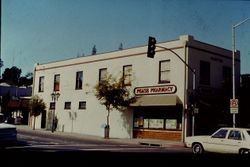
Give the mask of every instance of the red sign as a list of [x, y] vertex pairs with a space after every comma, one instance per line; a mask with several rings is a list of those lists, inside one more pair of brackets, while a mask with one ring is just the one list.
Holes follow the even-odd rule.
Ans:
[[238, 99], [230, 99], [230, 107], [233, 108], [238, 108]]
[[233, 114], [238, 114], [238, 99], [230, 99], [230, 113]]
[[134, 94], [137, 95], [145, 95], [160, 94], [172, 94], [176, 92], [177, 90], [176, 86], [174, 85], [160, 85], [162, 86], [157, 86], [141, 87], [136, 87], [134, 90]]

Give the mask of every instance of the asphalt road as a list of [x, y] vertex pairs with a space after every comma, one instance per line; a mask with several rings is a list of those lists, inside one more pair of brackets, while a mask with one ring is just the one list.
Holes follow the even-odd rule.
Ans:
[[189, 164], [193, 166], [204, 164], [210, 165], [214, 165], [215, 162], [228, 162], [233, 163], [238, 161], [242, 162], [246, 161], [249, 162], [249, 158], [243, 159], [245, 158], [223, 156], [211, 154], [204, 156], [193, 155], [190, 149], [182, 147], [165, 147], [120, 143], [103, 140], [83, 139], [68, 137], [64, 137], [56, 135], [48, 135], [45, 133], [35, 133], [31, 131], [18, 131], [18, 143], [7, 145], [4, 148], [0, 150], [1, 156], [1, 161], [8, 164], [4, 166], [13, 166], [24, 164], [27, 166], [59, 166], [59, 164], [71, 166], [75, 165], [86, 166], [109, 166], [150, 166], [163, 165], [167, 166], [171, 164], [176, 166], [185, 164], [185, 165]]
[[8, 162], [11, 166], [15, 166], [12, 164], [19, 161], [23, 163], [24, 161], [23, 159], [31, 160], [36, 164], [30, 163], [29, 164], [35, 167], [38, 164], [47, 166], [56, 163], [57, 167], [59, 165], [57, 163], [68, 164], [71, 166], [74, 164], [82, 166], [86, 164], [107, 166], [113, 165], [118, 163], [123, 165], [121, 166], [134, 164], [132, 166], [138, 164], [143, 165], [146, 161], [146, 164], [151, 163], [157, 164], [168, 160], [168, 163], [173, 162], [179, 162], [181, 157], [187, 159], [192, 155], [190, 149], [182, 147], [174, 148], [176, 147], [167, 147], [151, 146], [136, 144], [128, 144], [115, 142], [111, 142], [106, 140], [83, 139], [68, 137], [64, 137], [56, 135], [48, 135], [40, 133], [34, 133], [31, 131], [18, 131], [18, 143], [7, 145], [1, 150], [1, 154], [7, 157], [2, 159], [9, 159]]

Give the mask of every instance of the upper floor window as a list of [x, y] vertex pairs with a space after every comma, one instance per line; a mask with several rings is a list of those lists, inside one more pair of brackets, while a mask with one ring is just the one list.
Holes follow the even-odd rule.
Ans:
[[39, 77], [39, 90], [37, 91], [41, 92], [44, 92], [44, 76], [40, 76], [42, 77]]
[[50, 102], [50, 109], [55, 109], [55, 102]]
[[75, 89], [82, 89], [83, 77], [83, 72], [82, 71], [78, 71], [76, 74], [76, 82]]
[[232, 76], [232, 71], [231, 67], [223, 66], [222, 74], [223, 78], [222, 77], [223, 81], [223, 86], [230, 86], [232, 82], [232, 78], [231, 80]]
[[205, 61], [200, 61], [200, 84], [209, 85], [210, 85], [210, 63]]
[[68, 110], [71, 109], [71, 102], [65, 102], [64, 109]]
[[170, 60], [163, 60], [165, 61], [160, 61], [159, 64], [159, 83], [170, 83], [170, 70], [171, 72], [170, 65]]
[[132, 65], [125, 65], [127, 66], [123, 66], [123, 80], [124, 78], [123, 82], [124, 86], [131, 86], [132, 78]]
[[54, 76], [54, 91], [59, 91], [60, 89], [60, 74], [58, 74]]
[[103, 69], [99, 69], [99, 82], [102, 81], [103, 81], [107, 79], [107, 68], [101, 68]]
[[79, 104], [79, 109], [86, 109], [86, 101], [80, 101]]

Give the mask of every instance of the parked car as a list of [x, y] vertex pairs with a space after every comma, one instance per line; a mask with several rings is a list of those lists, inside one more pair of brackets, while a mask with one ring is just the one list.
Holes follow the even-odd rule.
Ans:
[[11, 124], [6, 123], [5, 119], [4, 121], [4, 116], [1, 112], [0, 115], [0, 145], [3, 144], [16, 142], [17, 140], [17, 133], [16, 126]]
[[185, 146], [191, 148], [192, 148], [192, 152], [195, 154], [200, 154], [206, 152], [224, 153], [235, 154], [250, 154], [250, 129], [242, 128], [235, 128], [225, 127], [219, 129], [211, 135], [205, 136], [192, 136], [186, 137], [185, 142]]

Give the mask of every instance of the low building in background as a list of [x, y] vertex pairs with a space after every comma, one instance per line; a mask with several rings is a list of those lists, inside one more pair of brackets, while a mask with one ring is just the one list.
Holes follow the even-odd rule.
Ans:
[[4, 115], [4, 116], [8, 123], [17, 124], [28, 124], [29, 114], [30, 106], [29, 108], [29, 103], [32, 93], [32, 87], [19, 87], [7, 84], [8, 83], [0, 83], [0, 99], [1, 97], [0, 112], [5, 114]]

